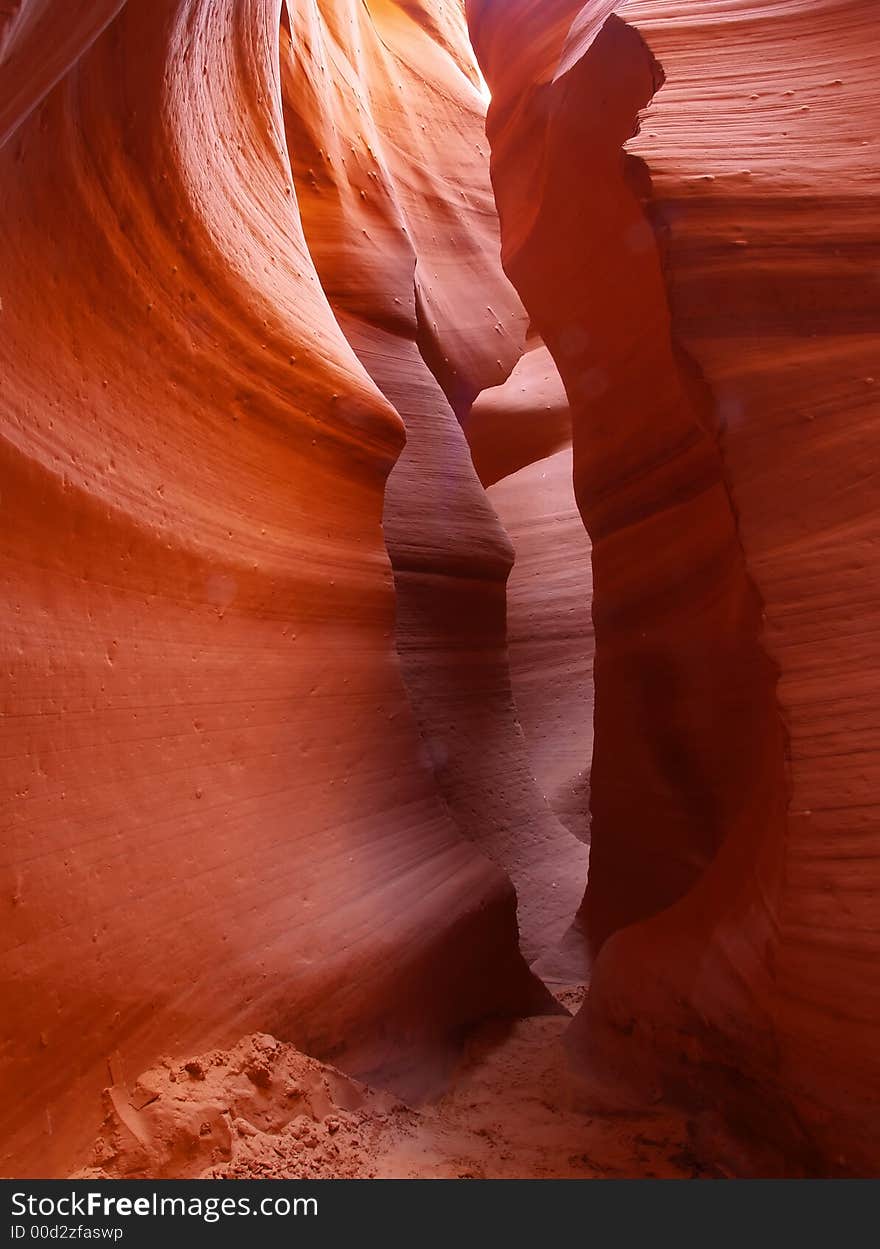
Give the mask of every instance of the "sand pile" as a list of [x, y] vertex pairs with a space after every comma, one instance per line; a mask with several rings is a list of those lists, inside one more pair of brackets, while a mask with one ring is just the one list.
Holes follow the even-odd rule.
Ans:
[[249, 1035], [228, 1051], [217, 1050], [181, 1061], [164, 1060], [140, 1076], [132, 1089], [117, 1085], [105, 1091], [106, 1116], [94, 1148], [93, 1162], [79, 1176], [120, 1178], [369, 1177], [372, 1173], [372, 1143], [392, 1113], [411, 1113], [391, 1096], [373, 1092], [336, 1070], [267, 1035]]

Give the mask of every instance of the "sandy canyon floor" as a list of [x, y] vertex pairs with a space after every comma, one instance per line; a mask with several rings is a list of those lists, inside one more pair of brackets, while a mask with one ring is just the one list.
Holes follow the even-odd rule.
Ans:
[[564, 1016], [527, 1018], [511, 1025], [491, 1025], [472, 1036], [449, 1090], [436, 1104], [394, 1116], [384, 1139], [374, 1172], [379, 1177], [430, 1178], [620, 1178], [631, 1177], [692, 1178], [702, 1173], [688, 1143], [688, 1128], [683, 1118], [665, 1110], [634, 1116], [600, 1116], [575, 1109], [573, 1083], [566, 1061], [563, 1036], [570, 1020]]
[[[215, 1051], [181, 1063], [167, 1060], [142, 1075], [132, 1088], [115, 1087], [107, 1092], [107, 1118], [84, 1176], [177, 1176], [215, 1178], [695, 1178], [709, 1174], [693, 1155], [686, 1118], [661, 1106], [626, 1116], [588, 1113], [578, 1103], [578, 1089], [567, 1063], [563, 1038], [571, 1016], [559, 1014], [485, 1025], [470, 1036], [445, 1091], [439, 1098], [415, 1109], [387, 1092], [368, 1088], [267, 1035], [248, 1036], [230, 1051]], [[557, 995], [568, 1011], [576, 1008], [583, 990], [567, 989]]]

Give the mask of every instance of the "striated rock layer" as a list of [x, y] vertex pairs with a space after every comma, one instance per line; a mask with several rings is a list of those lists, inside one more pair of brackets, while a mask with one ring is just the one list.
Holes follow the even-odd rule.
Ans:
[[[298, 205], [303, 170], [291, 168], [281, 90], [290, 73], [290, 29], [323, 89], [349, 72], [308, 33], [315, 7], [290, 5], [281, 44], [281, 5], [264, 0], [131, 0], [95, 42], [110, 6], [93, 6], [93, 22], [66, 24], [66, 5], [24, 4], [11, 28], [23, 37], [49, 14], [64, 28], [63, 44], [4, 42], [3, 107], [27, 113], [19, 83], [48, 84], [65, 58], [71, 68], [0, 149], [2, 557], [4, 937], [3, 1173], [62, 1173], [96, 1129], [103, 1085], [121, 1085], [163, 1054], [192, 1053], [262, 1029], [359, 1071], [399, 1068], [486, 1013], [533, 1009], [545, 999], [518, 952], [514, 897], [508, 878], [458, 832], [437, 792], [405, 693], [394, 645], [394, 592], [381, 526], [385, 480], [404, 443], [404, 422], [353, 351], [318, 278]], [[462, 17], [439, 28], [420, 68], [446, 103], [450, 143], [484, 144], [480, 104], [461, 67], [467, 52]], [[409, 289], [398, 332], [382, 323], [402, 381], [419, 354], [413, 340], [412, 252], [380, 248], [369, 290]], [[486, 547], [510, 559], [499, 525], [459, 466], [448, 479], [481, 517]], [[446, 252], [484, 249], [471, 218], [438, 203]], [[495, 382], [516, 359], [513, 327], [501, 352], [484, 314]], [[411, 375], [439, 408], [438, 389], [422, 366]], [[476, 326], [460, 353], [486, 358]], [[514, 327], [523, 315], [508, 291], [504, 323]], [[417, 201], [429, 231], [430, 186]], [[492, 217], [485, 189], [473, 217]], [[369, 127], [346, 116], [346, 139]], [[360, 182], [351, 170], [349, 192], [361, 205]], [[384, 176], [404, 179], [404, 161]]]
[[[482, 1018], [553, 1009], [530, 967], [580, 969], [582, 936], [594, 961], [591, 991], [569, 1038], [595, 1100], [626, 1106], [675, 1100], [726, 1174], [875, 1174], [880, 1164], [880, 1001], [876, 971], [878, 605], [870, 574], [876, 540], [878, 257], [875, 5], [865, 0], [114, 0], [9, 0], [0, 7], [0, 823], [3, 900], [2, 1173], [65, 1174], [102, 1127], [96, 1161], [125, 1174], [261, 1174], [283, 1135], [283, 1165], [323, 1174], [344, 1129], [351, 1175], [371, 1171], [349, 1085], [316, 1059], [414, 1091], [431, 1083], [463, 1031]], [[265, 1080], [294, 1099], [269, 1114]]]
[[516, 720], [505, 648], [505, 584], [514, 557], [508, 539], [477, 477], [461, 427], [480, 391], [504, 381], [523, 351], [526, 314], [500, 267], [498, 225], [489, 179], [482, 99], [460, 6], [436, 6], [436, 12], [459, 20], [455, 73], [450, 73], [448, 40], [438, 42], [432, 6], [364, 5], [359, 0], [290, 4], [290, 26], [282, 40], [282, 81], [288, 144], [304, 232], [327, 298], [348, 340], [370, 375], [404, 420], [407, 443], [388, 480], [383, 531], [394, 571], [397, 599], [396, 638], [408, 691], [422, 733], [424, 754], [458, 827], [509, 873], [517, 890], [522, 951], [532, 960], [561, 937], [575, 915], [587, 869], [584, 848], [560, 823], [537, 788]]
[[[631, 4], [468, 0], [472, 36], [493, 95], [488, 123], [506, 269], [559, 367], [572, 405], [576, 493], [593, 545], [596, 698], [591, 868], [584, 918], [601, 953], [573, 1043], [603, 1065], [606, 1082], [641, 1072], [643, 1094], [658, 1086], [705, 1109], [722, 1111], [748, 1139], [742, 1169], [875, 1174], [880, 1156], [876, 923], [876, 717], [872, 697], [878, 609], [864, 575], [877, 524], [873, 500], [877, 287], [876, 141], [870, 119], [877, 78], [870, 4], [851, 0], [804, 3]], [[654, 94], [639, 137], [620, 153]]]
[[508, 643], [512, 683], [520, 721], [538, 784], [554, 810], [575, 835], [586, 841], [589, 836], [589, 769], [593, 742], [593, 656], [590, 545], [573, 497], [571, 448], [567, 448], [523, 468], [493, 486], [488, 493], [515, 547], [516, 561], [507, 586]]
[[[776, 1076], [791, 1097], [800, 1125], [821, 1151], [822, 1165], [875, 1175], [880, 1167], [880, 996], [877, 919], [880, 744], [877, 673], [880, 656], [880, 603], [871, 554], [880, 538], [876, 484], [880, 406], [880, 204], [878, 188], [876, 7], [866, 2], [717, 6], [711, 22], [648, 4], [626, 6], [622, 16], [638, 25], [664, 63], [668, 78], [633, 148], [650, 163], [676, 334], [712, 386], [726, 469], [744, 551], [765, 612], [764, 644], [781, 672], [777, 695], [788, 738], [788, 807], [784, 863], [775, 904], [776, 939], [769, 957], [776, 981], [771, 1007]], [[726, 80], [723, 128], [715, 127], [717, 81]], [[698, 143], [687, 119], [702, 118]]]

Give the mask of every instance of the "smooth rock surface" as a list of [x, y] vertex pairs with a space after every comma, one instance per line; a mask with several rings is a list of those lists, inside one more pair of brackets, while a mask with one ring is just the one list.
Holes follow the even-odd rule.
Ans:
[[573, 407], [576, 494], [593, 542], [596, 700], [591, 872], [584, 917], [602, 951], [572, 1046], [621, 1097], [640, 1071], [642, 1097], [668, 1093], [732, 1120], [749, 1145], [756, 1173], [874, 1173], [880, 1153], [876, 926], [875, 721], [876, 609], [866, 557], [877, 522], [873, 485], [877, 287], [876, 135], [872, 122], [877, 62], [869, 3], [712, 3], [495, 5], [468, 0], [472, 34], [493, 96], [489, 125], [506, 268], [559, 367]]
[[[393, 584], [381, 528], [385, 480], [404, 443], [403, 422], [352, 351], [323, 290], [304, 235], [284, 130], [280, 6], [267, 0], [132, 0], [94, 44], [84, 25], [74, 65], [0, 150], [2, 457], [4, 954], [3, 1171], [58, 1174], [96, 1130], [102, 1086], [123, 1082], [165, 1053], [194, 1053], [260, 1028], [362, 1071], [416, 1065], [474, 1018], [539, 1007], [545, 999], [517, 949], [514, 893], [507, 877], [458, 832], [428, 769], [395, 654]], [[462, 68], [444, 52], [434, 64], [462, 94]], [[483, 144], [481, 113], [473, 102], [461, 120]], [[331, 76], [330, 50], [311, 47], [317, 73]], [[46, 74], [41, 52], [30, 67], [35, 83]]]

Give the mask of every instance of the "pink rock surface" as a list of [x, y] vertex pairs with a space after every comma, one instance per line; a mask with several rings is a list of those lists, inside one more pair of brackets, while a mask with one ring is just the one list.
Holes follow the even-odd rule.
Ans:
[[736, 1123], [760, 1172], [875, 1173], [878, 1155], [876, 911], [874, 662], [877, 613], [865, 559], [877, 524], [872, 483], [877, 236], [876, 139], [870, 120], [876, 81], [868, 4], [546, 4], [469, 2], [472, 34], [493, 94], [489, 125], [506, 267], [559, 367], [573, 405], [576, 495], [593, 542], [596, 702], [591, 871], [584, 916], [602, 950], [573, 1043], [611, 1082], [643, 1077], [642, 1095], [662, 1090]]
[[[0, 150], [2, 458], [4, 947], [3, 1171], [59, 1173], [94, 1133], [110, 1062], [132, 1075], [164, 1053], [192, 1053], [260, 1028], [360, 1070], [395, 1067], [486, 1013], [526, 1009], [541, 996], [517, 949], [514, 895], [508, 879], [454, 827], [428, 768], [395, 655], [393, 584], [381, 528], [385, 479], [404, 442], [403, 422], [352, 351], [321, 285], [303, 231], [285, 135], [277, 3], [133, 0], [88, 49]], [[468, 83], [457, 62], [436, 52], [432, 66], [462, 95]], [[484, 145], [480, 109], [451, 104], [450, 115]], [[330, 51], [312, 46], [313, 61], [332, 77]], [[456, 237], [467, 247], [468, 221], [455, 221]]]
[[[474, 465], [483, 485], [488, 486], [571, 445], [571, 418], [568, 399], [553, 358], [540, 340], [532, 339], [505, 383], [485, 390], [479, 395], [463, 422]], [[560, 507], [568, 503], [563, 494]]]
[[[477, 1021], [555, 1009], [537, 975], [581, 974], [584, 936], [594, 963], [590, 993], [569, 1034], [569, 1050], [597, 1106], [679, 1106], [705, 1152], [730, 1174], [877, 1174], [880, 1157], [880, 998], [877, 972], [879, 603], [876, 590], [880, 281], [875, 3], [865, 0], [140, 0], [0, 2], [0, 870], [3, 887], [0, 1171], [64, 1175], [99, 1137], [99, 1163], [120, 1174], [261, 1174], [283, 1135], [285, 1166], [326, 1175], [337, 1130], [351, 1134], [346, 1174], [371, 1174], [355, 1117], [331, 1131], [330, 1067], [424, 1092]], [[455, 1174], [465, 1080], [450, 1119], [399, 1164]], [[506, 1079], [565, 1027], [561, 1018], [526, 1027], [528, 1043], [492, 1067], [490, 1115]], [[262, 1078], [307, 1086], [302, 1115], [268, 1118]], [[584, 1174], [571, 1133], [536, 1117], [567, 1152], [540, 1174]], [[570, 1086], [556, 1056], [547, 1064], [547, 1098]], [[519, 1086], [541, 1107], [540, 1075]]]
[[[291, 7], [291, 28], [305, 33], [282, 48], [285, 121], [303, 228], [324, 289], [341, 327], [365, 368], [405, 421], [407, 443], [389, 478], [383, 529], [396, 580], [396, 639], [408, 692], [421, 731], [424, 757], [459, 829], [507, 871], [517, 889], [520, 939], [526, 957], [534, 959], [561, 937], [576, 914], [587, 866], [583, 846], [561, 825], [536, 785], [516, 720], [505, 647], [505, 583], [513, 559], [510, 545], [475, 471], [461, 427], [477, 394], [505, 379], [523, 352], [526, 315], [501, 269], [498, 227], [488, 175], [488, 147], [483, 133], [485, 104], [461, 26], [457, 57], [466, 72], [450, 74], [448, 53], [422, 6], [351, 4]], [[334, 78], [329, 83], [313, 50], [333, 47]]]
[[572, 482], [572, 455], [569, 447], [519, 470], [490, 488], [489, 495], [514, 545], [516, 561], [507, 586], [507, 634], [512, 683], [519, 717], [538, 785], [563, 822], [584, 842], [589, 839], [589, 767], [593, 742], [593, 642], [590, 609], [592, 595], [590, 545], [575, 503]]

